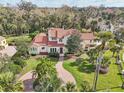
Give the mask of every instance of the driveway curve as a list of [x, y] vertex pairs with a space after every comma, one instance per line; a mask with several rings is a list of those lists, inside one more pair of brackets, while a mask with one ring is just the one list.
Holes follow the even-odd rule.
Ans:
[[58, 76], [58, 79], [59, 77], [61, 81], [62, 79], [63, 84], [65, 84], [69, 82], [74, 83], [72, 84], [76, 84], [76, 82], [74, 78], [71, 73], [67, 71], [67, 70], [63, 68], [63, 63], [64, 57], [60, 57], [58, 63], [56, 64], [56, 68]]
[[31, 71], [27, 73], [22, 76], [19, 80], [20, 81], [22, 81], [24, 85], [24, 92], [33, 92], [34, 91], [33, 88], [33, 83], [34, 79], [32, 78], [33, 72], [33, 71]]

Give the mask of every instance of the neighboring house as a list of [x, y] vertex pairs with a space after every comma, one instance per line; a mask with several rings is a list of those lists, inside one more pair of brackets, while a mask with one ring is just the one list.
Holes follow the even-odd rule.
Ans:
[[0, 37], [0, 47], [2, 48], [6, 48], [8, 45], [5, 38], [1, 36]]
[[[73, 34], [77, 33], [78, 31], [75, 29], [70, 29], [66, 30], [61, 28], [52, 28], [50, 29], [49, 29], [47, 34], [45, 33], [41, 33], [36, 36], [35, 37], [32, 41], [29, 51], [30, 54], [45, 54], [52, 53], [56, 53], [56, 52], [60, 54], [65, 54], [63, 53], [67, 52], [67, 50], [65, 46], [66, 44], [67, 46], [67, 41], [69, 37]], [[82, 48], [85, 48], [87, 44], [88, 45], [96, 44], [97, 43], [93, 40], [95, 40], [95, 35], [94, 37], [93, 33], [80, 33], [81, 35], [81, 41], [82, 39], [81, 45], [82, 43]]]
[[8, 46], [8, 43], [7, 43], [5, 38], [1, 36], [0, 37], [0, 56], [9, 55], [7, 56], [12, 57], [17, 51], [15, 47], [16, 46]]
[[98, 28], [102, 31], [111, 31], [113, 33], [115, 30], [115, 28], [113, 24], [111, 23], [107, 25], [105, 22], [99, 22], [98, 24]]
[[85, 50], [89, 50], [101, 44], [101, 41], [97, 39], [96, 38], [93, 33], [89, 32], [90, 33], [81, 33], [81, 44], [83, 49]]

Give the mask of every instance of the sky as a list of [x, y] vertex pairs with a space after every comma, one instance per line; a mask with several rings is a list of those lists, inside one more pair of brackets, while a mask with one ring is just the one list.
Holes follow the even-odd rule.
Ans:
[[[104, 6], [109, 7], [124, 7], [124, 0], [26, 0], [24, 1], [29, 1], [33, 3], [34, 4], [35, 4], [40, 7], [61, 7], [62, 5], [75, 6], [80, 7], [95, 6], [99, 6], [103, 4]], [[12, 6], [17, 6], [15, 5], [21, 1], [19, 0], [0, 0], [0, 4], [7, 5], [7, 3], [11, 5]]]

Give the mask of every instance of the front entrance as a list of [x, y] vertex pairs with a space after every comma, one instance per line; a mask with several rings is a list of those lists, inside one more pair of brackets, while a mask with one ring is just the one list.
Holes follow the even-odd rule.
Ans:
[[60, 54], [63, 54], [63, 48], [60, 48]]

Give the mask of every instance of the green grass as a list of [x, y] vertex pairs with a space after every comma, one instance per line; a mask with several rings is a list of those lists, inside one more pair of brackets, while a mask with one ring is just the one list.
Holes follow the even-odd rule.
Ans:
[[[111, 92], [118, 91], [124, 91], [124, 90], [119, 87], [120, 85], [121, 87], [122, 81], [119, 74], [118, 73], [118, 69], [116, 63], [115, 65], [113, 61], [110, 65], [109, 70], [110, 71], [106, 74], [105, 75], [101, 74], [100, 73], [97, 85], [97, 91], [113, 91]], [[66, 60], [64, 63], [64, 68], [68, 70], [68, 71], [72, 73], [72, 74], [75, 78], [76, 79], [78, 88], [81, 88], [81, 84], [83, 81], [87, 81], [89, 82], [91, 87], [92, 87], [93, 83], [94, 76], [94, 72], [93, 71], [89, 72], [81, 71], [79, 70], [78, 66], [74, 65], [72, 65], [73, 63], [72, 61]], [[91, 69], [87, 67], [90, 67], [90, 64], [88, 64], [85, 66], [89, 69], [87, 70], [91, 70]]]
[[[27, 64], [21, 72], [21, 76], [30, 71], [35, 69], [40, 62], [41, 61], [35, 58], [30, 58], [27, 60], [25, 60]], [[55, 65], [58, 60], [55, 58], [50, 58], [50, 59], [53, 63]]]
[[23, 35], [21, 36], [14, 36], [6, 37], [7, 42], [10, 43], [14, 41], [14, 40], [19, 41], [31, 42], [31, 38], [27, 35]]
[[28, 72], [35, 69], [36, 67], [40, 62], [39, 60], [33, 58], [29, 58], [31, 59], [26, 60], [27, 65], [25, 66], [21, 73], [21, 75], [23, 75]]

